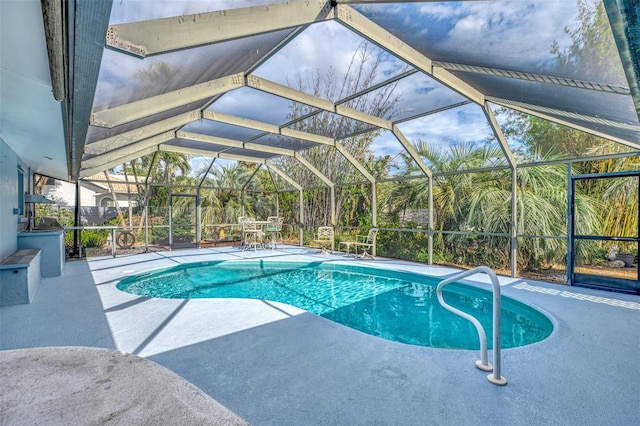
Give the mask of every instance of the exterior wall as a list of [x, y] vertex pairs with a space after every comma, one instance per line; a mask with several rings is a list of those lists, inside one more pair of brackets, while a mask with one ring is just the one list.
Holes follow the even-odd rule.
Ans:
[[[75, 206], [75, 185], [67, 182], [58, 180], [55, 186], [48, 185], [43, 188], [43, 195], [56, 200], [60, 204], [66, 206]], [[81, 185], [80, 190], [80, 198], [81, 206], [88, 207], [100, 207], [101, 200], [105, 198], [112, 198], [110, 191], [100, 193]], [[129, 199], [127, 193], [116, 193], [119, 204], [121, 208], [128, 208], [129, 204]], [[132, 196], [132, 201], [135, 201], [135, 196]]]
[[[55, 186], [48, 185], [43, 188], [43, 195], [56, 200], [60, 204], [66, 206], [75, 206], [76, 202], [75, 195], [76, 197], [76, 185], [68, 182], [57, 180]], [[95, 206], [95, 192], [81, 185], [80, 190], [81, 206]]]
[[[120, 193], [116, 193], [118, 203], [121, 209], [126, 209], [129, 205], [129, 198], [127, 194]], [[106, 198], [108, 199], [112, 199], [112, 196], [110, 192], [106, 193], [100, 194], [95, 194], [95, 206], [100, 206], [102, 200]], [[136, 201], [134, 196], [131, 197], [132, 205], [135, 206]], [[84, 202], [83, 205], [87, 205]]]
[[[17, 168], [20, 163], [17, 156], [1, 138], [0, 141], [0, 259], [4, 259], [17, 250], [17, 234], [26, 224], [19, 224], [17, 220], [23, 216], [13, 214], [13, 209], [18, 207], [18, 177]], [[24, 170], [24, 184], [23, 193], [26, 189], [29, 181], [29, 170], [23, 166]]]

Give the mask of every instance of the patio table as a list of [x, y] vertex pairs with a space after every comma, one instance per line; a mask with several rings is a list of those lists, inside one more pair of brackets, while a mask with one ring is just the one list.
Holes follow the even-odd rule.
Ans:
[[[65, 226], [63, 231], [72, 230], [80, 230], [78, 231], [87, 230], [111, 230], [111, 241], [112, 255], [115, 259], [116, 255], [116, 230], [120, 228], [119, 226]], [[81, 242], [79, 247], [80, 251], [80, 257], [82, 257], [82, 247]]]
[[[345, 256], [349, 256], [350, 254], [350, 248], [351, 246], [356, 244], [356, 242], [354, 241], [341, 241], [340, 243], [339, 241], [339, 246], [342, 245], [344, 245], [346, 250], [345, 252]], [[355, 254], [357, 254], [357, 251], [356, 252]], [[355, 249], [357, 250], [357, 248]]]

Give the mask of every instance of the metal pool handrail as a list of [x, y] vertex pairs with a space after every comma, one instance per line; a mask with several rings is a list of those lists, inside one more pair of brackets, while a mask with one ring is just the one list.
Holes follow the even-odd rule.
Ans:
[[[437, 287], [437, 297], [440, 304], [446, 309], [470, 321], [475, 327], [479, 336], [480, 342], [481, 359], [476, 361], [475, 366], [484, 371], [494, 371], [486, 377], [492, 383], [498, 385], [506, 385], [507, 380], [500, 375], [501, 371], [500, 340], [500, 320], [501, 304], [500, 297], [501, 295], [499, 282], [497, 277], [493, 270], [486, 266], [480, 266], [460, 273], [441, 281]], [[475, 317], [452, 306], [447, 304], [443, 299], [442, 290], [446, 285], [477, 273], [485, 273], [490, 277], [493, 287], [493, 348], [494, 352], [493, 357], [495, 368], [488, 363], [487, 356], [487, 345], [485, 332], [481, 324]]]

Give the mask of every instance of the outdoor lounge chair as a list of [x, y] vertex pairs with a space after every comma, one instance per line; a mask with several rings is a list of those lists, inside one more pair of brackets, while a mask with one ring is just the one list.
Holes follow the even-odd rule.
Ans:
[[[318, 228], [316, 235], [314, 239], [314, 242], [320, 245], [322, 253], [331, 253], [334, 248], [334, 231], [333, 227], [329, 226], [324, 226]], [[326, 250], [330, 247], [330, 251]]]
[[[360, 240], [351, 243], [355, 248], [356, 258], [362, 258], [369, 257], [375, 260], [375, 255], [376, 241], [378, 230], [377, 228], [371, 228], [366, 236], [359, 236]], [[358, 247], [362, 247], [362, 253], [358, 256]]]

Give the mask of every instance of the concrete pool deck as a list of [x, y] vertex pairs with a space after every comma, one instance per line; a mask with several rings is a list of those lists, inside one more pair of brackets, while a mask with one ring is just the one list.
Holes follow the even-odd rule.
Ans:
[[[310, 249], [287, 246], [274, 251], [242, 252], [230, 247], [152, 253], [67, 262], [63, 276], [43, 279], [32, 304], [0, 307], [0, 360], [4, 350], [56, 346], [80, 346], [113, 349], [137, 355], [172, 370], [243, 419], [254, 425], [423, 425], [427, 424], [460, 425], [490, 424], [633, 425], [640, 423], [640, 297], [500, 276], [502, 293], [539, 308], [554, 321], [555, 330], [547, 340], [525, 347], [502, 350], [502, 374], [509, 382], [501, 388], [486, 381], [487, 374], [473, 367], [479, 351], [447, 350], [407, 345], [374, 337], [284, 304], [246, 299], [207, 299], [177, 300], [140, 297], [116, 290], [115, 283], [124, 276], [147, 270], [194, 261], [270, 257], [286, 260], [321, 260], [364, 264], [368, 266], [403, 269], [443, 277], [456, 273], [455, 269], [379, 258], [375, 261], [347, 259], [341, 256], [319, 254]], [[0, 416], [5, 402], [5, 382], [0, 389]]]

